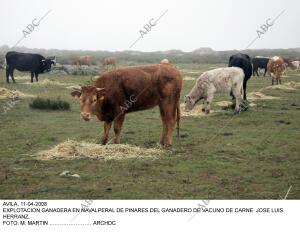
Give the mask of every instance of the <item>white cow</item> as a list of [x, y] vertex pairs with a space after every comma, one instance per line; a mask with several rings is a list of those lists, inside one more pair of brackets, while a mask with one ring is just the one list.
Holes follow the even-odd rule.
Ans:
[[191, 111], [196, 103], [202, 99], [204, 99], [205, 106], [203, 109], [207, 115], [210, 111], [210, 106], [212, 102], [215, 93], [224, 92], [232, 93], [235, 98], [236, 102], [235, 109], [235, 113], [239, 113], [241, 110], [242, 94], [243, 90], [242, 88], [243, 82], [245, 75], [242, 69], [237, 67], [228, 67], [226, 68], [220, 68], [208, 71], [204, 73], [197, 79], [196, 83], [188, 95], [185, 96], [185, 111]]
[[298, 70], [299, 68], [300, 61], [293, 61], [291, 62], [295, 68], [295, 70]]

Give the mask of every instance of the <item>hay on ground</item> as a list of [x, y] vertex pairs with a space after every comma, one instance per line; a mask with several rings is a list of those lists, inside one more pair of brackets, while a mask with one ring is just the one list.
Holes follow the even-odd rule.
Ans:
[[63, 83], [55, 80], [51, 80], [47, 78], [43, 79], [42, 79], [37, 82], [34, 81], [32, 84], [30, 81], [23, 84], [33, 85], [31, 84], [36, 85], [58, 85], [62, 86], [67, 85], [71, 85], [68, 83]]
[[228, 107], [232, 105], [233, 103], [230, 101], [221, 101], [214, 103], [218, 106], [223, 107]]
[[212, 116], [210, 115], [216, 111], [214, 111], [211, 110], [210, 113], [211, 114], [207, 114], [202, 111], [203, 106], [202, 104], [198, 104], [194, 106], [193, 110], [189, 112], [186, 112], [184, 109], [184, 104], [182, 104], [180, 105], [181, 113], [181, 117], [199, 117]]
[[197, 78], [189, 77], [191, 76], [186, 76], [182, 79], [186, 81], [195, 80]]
[[300, 82], [295, 82], [291, 81], [293, 82], [287, 82], [280, 85], [274, 85], [266, 87], [265, 89], [278, 90], [295, 90], [296, 88], [300, 88]]
[[32, 78], [28, 75], [26, 76], [17, 76], [13, 78], [16, 80], [29, 80]]
[[268, 96], [260, 92], [252, 92], [247, 95], [247, 96], [249, 100], [268, 100], [277, 99], [281, 99], [278, 97]]
[[102, 145], [83, 141], [79, 142], [71, 140], [62, 143], [49, 150], [42, 151], [35, 155], [38, 159], [45, 160], [50, 160], [54, 159], [61, 160], [67, 160], [86, 157], [89, 158], [94, 158], [108, 160], [117, 160], [135, 158], [154, 158], [162, 154], [163, 150], [158, 148], [154, 148], [150, 149], [131, 145], [123, 144], [114, 144]]
[[65, 88], [70, 89], [79, 89], [82, 87], [78, 85], [70, 85], [72, 86], [68, 86]]
[[16, 90], [12, 90], [5, 88], [0, 87], [0, 99], [14, 99], [27, 98], [34, 97], [34, 95], [25, 94], [21, 92]]

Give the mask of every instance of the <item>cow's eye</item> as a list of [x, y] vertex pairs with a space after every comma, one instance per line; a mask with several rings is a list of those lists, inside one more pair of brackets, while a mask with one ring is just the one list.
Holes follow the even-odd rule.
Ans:
[[95, 98], [94, 97], [93, 102], [97, 102], [97, 99]]

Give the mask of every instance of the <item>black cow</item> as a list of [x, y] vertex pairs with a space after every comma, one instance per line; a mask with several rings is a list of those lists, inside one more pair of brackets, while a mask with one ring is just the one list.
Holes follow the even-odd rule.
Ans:
[[264, 78], [267, 72], [267, 65], [269, 61], [269, 58], [259, 57], [254, 57], [253, 59], [252, 57], [253, 71], [253, 75], [254, 77], [256, 73], [257, 77], [258, 75], [259, 77], [258, 68], [264, 69]]
[[8, 52], [6, 55], [6, 80], [8, 84], [9, 82], [9, 76], [11, 76], [13, 82], [15, 83], [15, 80], [13, 75], [14, 69], [16, 69], [20, 71], [27, 71], [31, 72], [31, 82], [33, 82], [33, 77], [35, 76], [36, 81], [38, 81], [38, 76], [40, 73], [49, 72], [51, 69], [51, 65], [55, 63], [53, 60], [44, 58], [42, 55], [38, 54], [23, 53], [15, 52]]
[[233, 55], [229, 58], [229, 62], [228, 66], [231, 67], [239, 67], [242, 69], [243, 69], [245, 76], [243, 83], [243, 88], [244, 92], [243, 97], [244, 100], [247, 100], [246, 91], [247, 86], [247, 82], [251, 77], [252, 73], [252, 69], [251, 58], [246, 54], [239, 53], [234, 55]]

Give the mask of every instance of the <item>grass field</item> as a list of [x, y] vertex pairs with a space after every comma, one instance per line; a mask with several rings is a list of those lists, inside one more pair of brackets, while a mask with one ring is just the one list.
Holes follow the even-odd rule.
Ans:
[[[71, 98], [69, 86], [88, 82], [92, 78], [87, 76], [59, 76], [41, 75], [39, 80], [48, 79], [57, 81], [56, 85], [24, 84], [29, 82], [31, 78], [18, 80], [16, 84], [5, 84], [4, 70], [0, 70], [0, 86], [21, 91], [28, 94], [46, 98], [60, 98], [71, 103], [71, 111], [51, 111], [30, 109], [31, 98], [21, 99], [4, 114], [2, 110], [9, 100], [0, 100], [0, 199], [167, 199], [280, 199], [284, 197], [288, 189], [292, 186], [287, 199], [300, 199], [300, 193], [300, 89], [292, 90], [262, 90], [264, 94], [280, 98], [281, 99], [254, 101], [258, 105], [239, 115], [233, 116], [233, 110], [223, 110], [206, 117], [186, 117], [181, 119], [181, 138], [174, 137], [173, 147], [156, 159], [103, 160], [87, 158], [72, 160], [59, 160], [41, 161], [31, 156], [42, 150], [48, 149], [67, 140], [99, 142], [103, 129], [102, 125], [99, 121], [85, 122], [79, 117], [79, 104]], [[156, 147], [162, 128], [158, 108], [151, 110], [127, 114], [120, 142], [146, 148]], [[192, 79], [197, 77], [202, 72], [220, 65], [182, 65], [178, 66], [190, 79], [185, 80], [182, 97], [189, 92], [194, 83]], [[249, 87], [248, 92], [257, 91], [271, 84], [270, 77], [262, 78], [252, 77], [248, 83]], [[300, 82], [300, 72], [289, 72], [287, 77], [282, 78], [284, 82], [292, 81]], [[64, 169], [79, 174], [80, 178], [58, 176]], [[213, 101], [230, 100], [228, 95], [218, 94]], [[219, 106], [213, 105], [211, 110], [222, 110]], [[29, 75], [16, 72], [16, 76]]]

